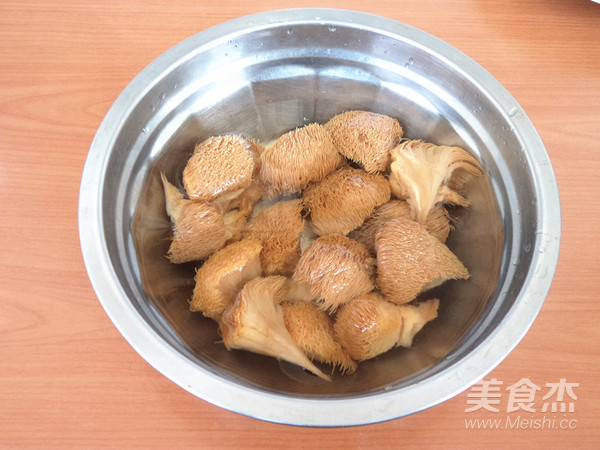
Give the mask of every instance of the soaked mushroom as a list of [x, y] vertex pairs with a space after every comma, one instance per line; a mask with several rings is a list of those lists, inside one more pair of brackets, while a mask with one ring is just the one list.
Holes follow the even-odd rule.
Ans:
[[253, 238], [247, 238], [229, 245], [214, 253], [198, 270], [195, 277], [195, 285], [192, 299], [190, 303], [190, 310], [202, 312], [204, 316], [217, 320], [226, 308], [232, 303], [240, 288], [248, 281], [260, 276], [262, 272], [259, 256], [262, 248], [260, 241]]
[[239, 190], [235, 197], [226, 194], [220, 197], [214, 203], [224, 211], [223, 216], [226, 228], [226, 244], [232, 243], [241, 239], [244, 230], [248, 225], [248, 218], [253, 214], [255, 203], [264, 196], [264, 187], [254, 179], [249, 186], [244, 189]]
[[348, 352], [353, 359], [360, 362], [372, 358], [398, 346], [410, 347], [414, 337], [423, 327], [427, 323], [436, 318], [439, 304], [439, 299], [433, 299], [414, 305], [397, 305], [389, 302], [375, 292], [356, 298], [340, 307], [334, 323], [334, 333], [336, 338]]
[[[324, 125], [311, 124], [285, 134], [265, 148], [258, 142], [231, 135], [210, 137], [196, 147], [183, 172], [183, 183], [189, 199], [162, 175], [167, 211], [172, 221], [174, 234], [168, 256], [174, 262], [205, 260], [196, 273], [190, 308], [218, 322], [226, 349], [244, 349], [295, 363], [324, 379], [330, 379], [315, 363], [328, 364], [343, 374], [356, 372], [358, 363], [399, 346], [411, 347], [414, 336], [437, 315], [439, 299], [408, 305], [423, 292], [450, 279], [467, 279], [470, 273], [444, 243], [451, 227], [445, 204], [467, 206], [463, 187], [471, 177], [481, 175], [483, 170], [475, 158], [462, 148], [436, 145], [417, 140], [398, 143], [404, 133], [397, 119], [380, 114], [356, 110], [336, 115]], [[345, 157], [362, 168], [351, 168]], [[300, 194], [300, 198], [290, 200], [289, 194]], [[304, 211], [310, 213], [310, 220], [304, 220]]]
[[[363, 243], [373, 254], [376, 253], [375, 242], [375, 235], [380, 226], [384, 223], [395, 218], [401, 218], [412, 219], [412, 215], [410, 206], [405, 200], [392, 200], [377, 208], [369, 218], [358, 228], [350, 233], [349, 237]], [[442, 242], [445, 242], [450, 231], [450, 224], [447, 212], [443, 205], [436, 205], [429, 213], [425, 225], [428, 232]]]
[[414, 219], [424, 224], [430, 211], [436, 203], [441, 202], [463, 206], [468, 204], [467, 200], [458, 192], [462, 188], [468, 177], [482, 175], [481, 167], [476, 159], [465, 150], [459, 147], [439, 146], [418, 140], [410, 140], [402, 143], [391, 151], [390, 176], [390, 182], [392, 193], [400, 198], [407, 199], [410, 203]]
[[265, 148], [261, 156], [261, 167], [259, 173], [259, 180], [268, 188], [268, 196], [275, 197], [281, 194], [296, 193], [307, 187], [309, 183], [320, 181], [342, 164], [343, 159], [336, 149], [329, 134], [321, 124], [311, 124], [283, 135], [273, 143]]
[[282, 302], [309, 302], [318, 300], [318, 295], [315, 295], [311, 286], [305, 283], [301, 283], [296, 281], [292, 278], [288, 278], [286, 282], [285, 289], [284, 293], [282, 297]]
[[241, 216], [250, 217], [254, 211], [254, 207], [259, 200], [266, 196], [265, 186], [254, 178], [251, 183], [246, 188], [241, 191], [239, 195], [232, 199], [228, 199], [226, 203], [226, 208], [230, 210], [238, 210]]
[[344, 112], [333, 117], [325, 126], [330, 133], [338, 151], [345, 156], [361, 165], [368, 172], [381, 172], [386, 171], [388, 167], [390, 150], [396, 146], [403, 134], [402, 128], [397, 120], [388, 116], [371, 112], [357, 110]]
[[225, 225], [226, 230], [225, 235], [226, 240], [225, 245], [235, 242], [239, 241], [242, 237], [243, 231], [248, 224], [247, 219], [248, 215], [250, 211], [246, 210], [247, 211], [239, 210], [235, 209], [227, 212], [223, 216], [223, 218]]
[[[197, 145], [192, 156], [188, 161], [183, 172], [183, 185], [190, 199], [194, 200], [219, 201], [226, 204], [240, 195], [246, 187], [250, 184], [258, 166], [258, 160], [262, 147], [259, 143], [238, 136], [227, 135], [211, 137]], [[222, 205], [222, 209], [227, 209]]]
[[330, 382], [330, 377], [313, 364], [294, 341], [285, 325], [283, 311], [279, 301], [285, 282], [285, 278], [280, 276], [271, 276], [250, 281], [245, 284], [232, 304], [224, 311], [220, 321], [220, 329], [224, 344], [229, 349], [241, 349], [270, 356], [297, 364], [324, 379]]
[[312, 297], [317, 298], [320, 306], [325, 309], [334, 310], [341, 304], [349, 301], [353, 298], [371, 291], [374, 286], [374, 262], [365, 246], [342, 235], [333, 234], [320, 237], [309, 246], [302, 255], [295, 270], [293, 278], [297, 283], [303, 283], [310, 286]]
[[244, 234], [255, 238], [261, 241], [263, 247], [260, 255], [261, 263], [265, 275], [291, 275], [300, 257], [300, 248], [299, 237], [304, 227], [304, 219], [302, 215], [303, 206], [300, 199], [286, 201], [281, 201], [260, 211], [250, 222]]
[[429, 212], [426, 219], [425, 226], [427, 230], [430, 234], [441, 242], [445, 243], [449, 235], [451, 229], [450, 218], [446, 209], [443, 204], [436, 204]]
[[388, 201], [391, 194], [389, 184], [386, 178], [378, 174], [371, 174], [361, 170], [350, 168], [342, 168], [326, 177], [323, 181], [307, 188], [303, 195], [304, 203], [311, 216], [311, 224], [314, 231], [320, 235], [337, 233], [345, 235], [352, 230], [360, 226], [367, 217], [373, 212], [374, 208]]
[[282, 303], [284, 323], [294, 341], [310, 359], [336, 367], [343, 373], [352, 373], [356, 371], [357, 364], [334, 338], [333, 323], [328, 315], [313, 303], [308, 302]]
[[448, 279], [465, 279], [469, 277], [468, 271], [455, 255], [441, 242], [429, 234], [424, 226], [412, 220], [401, 218], [396, 218], [382, 224], [376, 233], [377, 267], [378, 276], [377, 281], [379, 288], [388, 300], [394, 303], [403, 304], [411, 301], [421, 292], [436, 286]]
[[168, 181], [165, 175], [161, 174], [162, 181], [165, 194], [167, 212], [171, 219], [173, 226], [173, 236], [167, 256], [170, 261], [177, 264], [204, 259], [222, 247], [228, 238], [227, 228], [223, 217], [218, 209], [213, 205], [204, 201], [192, 201], [184, 198], [183, 194], [172, 184]]

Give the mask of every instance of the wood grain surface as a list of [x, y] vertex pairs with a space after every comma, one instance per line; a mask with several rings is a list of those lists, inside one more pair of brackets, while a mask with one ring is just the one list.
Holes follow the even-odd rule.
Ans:
[[[238, 1], [76, 0], [2, 0], [0, 10], [0, 448], [130, 447], [203, 448], [522, 448], [597, 448], [600, 443], [600, 304], [597, 296], [600, 247], [594, 233], [600, 229], [600, 214], [595, 208], [600, 182], [600, 5], [587, 0], [452, 1], [351, 0], [323, 2], [275, 0]], [[114, 100], [134, 76], [159, 55], [187, 37], [226, 20], [259, 11], [302, 6], [325, 6], [365, 11], [401, 21], [433, 34], [472, 57], [502, 83], [523, 107], [543, 139], [552, 162], [560, 188], [563, 232], [559, 262], [551, 291], [535, 323], [519, 345], [486, 379], [496, 378], [508, 386], [526, 377], [546, 391], [546, 383], [578, 382], [574, 413], [547, 415], [569, 420], [567, 428], [468, 429], [466, 419], [507, 418], [508, 413], [466, 412], [469, 391], [425, 411], [400, 419], [361, 427], [323, 429], [286, 426], [263, 422], [218, 408], [187, 393], [153, 369], [124, 340], [103, 311], [88, 280], [79, 247], [77, 217], [79, 183], [87, 152], [100, 122]], [[520, 412], [523, 419], [541, 419], [544, 414]]]

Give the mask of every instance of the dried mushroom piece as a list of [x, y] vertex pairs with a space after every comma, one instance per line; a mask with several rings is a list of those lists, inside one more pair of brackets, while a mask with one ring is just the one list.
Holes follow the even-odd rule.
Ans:
[[244, 231], [248, 225], [248, 219], [254, 211], [254, 207], [258, 200], [262, 198], [264, 194], [264, 187], [254, 180], [246, 189], [238, 191], [239, 195], [235, 194], [235, 198], [226, 194], [218, 198], [214, 203], [223, 210], [226, 211], [223, 216], [226, 228], [226, 244], [232, 243], [241, 239]]
[[447, 279], [465, 279], [469, 277], [468, 271], [455, 255], [441, 242], [429, 234], [424, 226], [414, 221], [402, 218], [390, 220], [382, 225], [376, 233], [376, 237], [378, 285], [387, 300], [397, 304], [403, 304], [411, 301], [421, 292], [440, 284]]
[[218, 320], [222, 313], [234, 300], [239, 290], [246, 282], [262, 275], [262, 271], [259, 256], [263, 245], [257, 239], [247, 238], [229, 245], [214, 253], [198, 270], [195, 277], [195, 285], [189, 310], [202, 312], [204, 316]]
[[311, 124], [283, 135], [273, 143], [265, 148], [261, 156], [261, 167], [258, 175], [259, 179], [267, 188], [269, 197], [275, 197], [282, 194], [296, 193], [306, 188], [309, 183], [320, 181], [342, 164], [343, 159], [336, 149], [330, 135], [321, 124]]
[[312, 296], [317, 299], [320, 306], [325, 309], [334, 310], [341, 304], [349, 301], [353, 298], [371, 291], [374, 286], [374, 262], [365, 246], [342, 235], [333, 234], [320, 237], [309, 246], [302, 255], [295, 270], [293, 278], [297, 283], [303, 283], [310, 286]]
[[430, 211], [436, 203], [441, 202], [465, 206], [469, 203], [459, 192], [468, 177], [481, 175], [482, 171], [481, 167], [477, 160], [465, 150], [459, 147], [439, 146], [418, 140], [410, 140], [402, 143], [391, 151], [390, 176], [390, 183], [393, 194], [401, 198], [408, 200], [411, 206], [414, 219], [424, 224]]
[[345, 156], [361, 165], [368, 172], [382, 172], [387, 170], [389, 161], [389, 152], [400, 140], [403, 134], [402, 128], [397, 120], [388, 116], [371, 112], [358, 110], [344, 112], [333, 117], [325, 126], [330, 133], [338, 151]]
[[246, 218], [251, 216], [254, 210], [256, 203], [266, 195], [266, 188], [257, 179], [253, 179], [250, 185], [240, 192], [240, 194], [234, 198], [228, 201], [226, 207], [230, 210], [238, 210], [240, 214], [246, 217]]
[[168, 181], [165, 175], [161, 173], [161, 177], [165, 194], [167, 213], [170, 217], [173, 225], [173, 236], [167, 256], [171, 262], [177, 264], [204, 259], [223, 246], [227, 239], [227, 228], [223, 217], [218, 209], [213, 205], [204, 201], [192, 201], [184, 198], [183, 194], [172, 184]]
[[450, 218], [446, 209], [443, 204], [438, 204], [430, 210], [425, 223], [425, 227], [430, 234], [441, 242], [445, 243], [449, 235], [451, 229]]
[[338, 312], [334, 324], [334, 333], [336, 338], [348, 352], [353, 359], [360, 362], [377, 356], [399, 346], [410, 347], [414, 337], [423, 327], [427, 323], [436, 318], [439, 304], [439, 299], [432, 299], [415, 305], [397, 305], [387, 301], [377, 293], [369, 293], [343, 305]]
[[281, 301], [290, 302], [309, 302], [318, 300], [318, 295], [314, 294], [311, 286], [305, 283], [301, 283], [296, 281], [292, 278], [288, 278], [286, 282], [284, 294]]
[[[376, 252], [375, 243], [375, 235], [380, 226], [390, 220], [396, 218], [401, 218], [412, 219], [412, 215], [410, 206], [405, 200], [392, 200], [377, 208], [369, 218], [358, 228], [350, 233], [349, 237], [363, 243], [373, 254]], [[429, 212], [425, 225], [427, 231], [441, 242], [445, 242], [450, 232], [450, 223], [448, 215], [443, 205], [438, 205]]]
[[342, 168], [328, 176], [322, 181], [307, 188], [303, 195], [304, 203], [311, 216], [311, 224], [313, 229], [317, 234], [322, 235], [337, 233], [344, 235], [361, 225], [366, 218], [373, 212], [374, 208], [388, 201], [391, 194], [389, 183], [384, 176], [377, 174], [371, 174], [361, 170], [350, 168]]
[[220, 322], [220, 329], [224, 344], [229, 349], [241, 349], [285, 360], [292, 363], [297, 364], [329, 382], [330, 378], [311, 362], [294, 341], [285, 325], [282, 308], [279, 303], [285, 283], [285, 277], [271, 276], [250, 281], [244, 285], [234, 302], [223, 313]]
[[186, 164], [183, 173], [183, 185], [190, 199], [194, 200], [219, 201], [225, 204], [239, 196], [247, 186], [249, 186], [256, 171], [262, 146], [256, 142], [248, 140], [238, 136], [227, 135], [210, 137], [195, 147], [193, 154]]
[[294, 341], [305, 354], [312, 360], [331, 365], [335, 370], [337, 366], [342, 373], [352, 373], [356, 371], [357, 364], [334, 338], [333, 323], [328, 315], [314, 304], [309, 302], [282, 303], [284, 323]]
[[407, 347], [407, 348], [411, 347], [415, 336], [427, 323], [438, 317], [439, 299], [434, 298], [419, 303], [415, 305], [399, 305], [398, 308], [402, 310], [401, 313], [403, 317], [403, 326], [401, 332], [398, 336], [397, 346]]
[[262, 250], [260, 256], [261, 264], [265, 275], [291, 275], [300, 257], [300, 247], [299, 238], [304, 226], [304, 219], [302, 215], [303, 206], [301, 199], [286, 201], [281, 201], [260, 211], [250, 222], [243, 235], [254, 237], [262, 242]]
[[227, 212], [223, 215], [223, 218], [225, 225], [226, 230], [225, 235], [226, 240], [225, 245], [235, 242], [239, 241], [242, 237], [243, 231], [248, 223], [247, 221], [248, 213], [249, 212], [235, 209]]

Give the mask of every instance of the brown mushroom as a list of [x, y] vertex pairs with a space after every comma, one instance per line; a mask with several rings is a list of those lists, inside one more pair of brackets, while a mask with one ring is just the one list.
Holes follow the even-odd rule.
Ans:
[[325, 126], [330, 133], [338, 151], [345, 156], [361, 165], [369, 173], [386, 171], [388, 167], [390, 150], [396, 146], [403, 134], [402, 128], [397, 120], [388, 116], [371, 112], [357, 110], [335, 115]]
[[428, 232], [442, 243], [445, 243], [449, 235], [451, 229], [450, 218], [446, 209], [443, 204], [436, 204], [429, 212], [426, 219], [425, 226]]
[[248, 228], [244, 231], [244, 235], [254, 237], [262, 242], [262, 250], [260, 256], [261, 264], [265, 275], [291, 275], [300, 257], [300, 247], [299, 238], [304, 226], [304, 219], [302, 215], [303, 205], [300, 199], [285, 201], [281, 201], [260, 211], [249, 223]]
[[418, 140], [410, 140], [402, 143], [391, 151], [390, 182], [392, 193], [400, 198], [407, 199], [410, 203], [414, 219], [424, 224], [430, 211], [436, 203], [441, 202], [463, 206], [469, 205], [467, 200], [458, 192], [470, 175], [482, 175], [481, 167], [477, 160], [465, 150], [459, 147], [439, 146]]
[[282, 297], [282, 301], [289, 302], [309, 302], [318, 300], [318, 295], [315, 295], [311, 286], [305, 283], [301, 283], [296, 281], [292, 278], [288, 278], [286, 282], [284, 293]]
[[[372, 215], [364, 221], [360, 227], [350, 233], [348, 236], [364, 244], [373, 254], [376, 252], [375, 243], [375, 235], [380, 226], [384, 223], [395, 218], [403, 218], [412, 219], [412, 215], [410, 206], [405, 200], [392, 200], [375, 209]], [[447, 212], [443, 205], [438, 205], [429, 212], [425, 225], [427, 231], [441, 242], [445, 242], [450, 231], [450, 224]]]
[[171, 219], [173, 226], [173, 236], [167, 256], [170, 261], [176, 264], [204, 259], [223, 246], [228, 238], [227, 226], [219, 210], [213, 205], [204, 201], [192, 201], [184, 198], [183, 194], [161, 174], [165, 195], [167, 212]]
[[210, 137], [195, 147], [194, 152], [184, 168], [183, 175], [183, 184], [190, 199], [199, 200], [214, 201], [221, 197], [220, 201], [227, 203], [241, 194], [246, 187], [250, 185], [257, 168], [261, 147], [257, 142], [248, 140], [238, 136], [227, 135]]
[[373, 212], [374, 208], [388, 201], [391, 194], [389, 184], [386, 178], [378, 174], [371, 174], [364, 171], [347, 167], [340, 169], [328, 176], [321, 182], [308, 187], [303, 195], [304, 203], [311, 216], [311, 224], [314, 231], [320, 235], [337, 233], [345, 235], [352, 230], [360, 226], [367, 217]]
[[232, 303], [240, 288], [248, 281], [257, 277], [261, 276], [262, 272], [259, 257], [262, 246], [259, 240], [252, 238], [249, 238], [230, 244], [213, 254], [198, 270], [195, 277], [195, 285], [192, 299], [190, 303], [190, 310], [202, 312], [204, 316], [217, 320], [226, 308]]
[[253, 179], [251, 183], [246, 188], [242, 190], [238, 196], [227, 201], [225, 207], [230, 210], [237, 210], [246, 218], [251, 216], [258, 201], [264, 197], [265, 197], [266, 193], [265, 187], [257, 179]]
[[333, 234], [320, 237], [309, 246], [302, 255], [295, 270], [293, 278], [295, 282], [307, 284], [311, 287], [311, 295], [318, 300], [319, 305], [325, 309], [335, 310], [339, 305], [348, 301], [353, 298], [371, 291], [374, 286], [374, 262], [365, 246], [342, 235]]
[[468, 271], [455, 255], [441, 242], [429, 234], [424, 226], [412, 220], [403, 218], [396, 218], [382, 224], [376, 233], [376, 238], [378, 285], [387, 300], [400, 305], [411, 301], [421, 292], [437, 285], [448, 279], [465, 279], [469, 277]]
[[235, 209], [225, 213], [223, 217], [226, 232], [225, 233], [226, 240], [225, 245], [235, 242], [239, 241], [242, 237], [243, 231], [248, 224], [247, 220], [248, 214], [248, 210], [244, 211]]
[[259, 179], [266, 187], [270, 197], [275, 197], [281, 194], [297, 193], [307, 187], [309, 183], [320, 181], [337, 168], [343, 162], [343, 158], [337, 151], [329, 134], [321, 124], [311, 124], [285, 134], [280, 137], [273, 143], [265, 148], [261, 156], [261, 167], [258, 175]]
[[224, 311], [220, 320], [220, 329], [224, 344], [229, 349], [241, 349], [282, 359], [301, 366], [329, 382], [330, 378], [311, 362], [294, 341], [285, 325], [282, 307], [278, 304], [285, 281], [285, 277], [271, 276], [250, 281], [244, 285], [234, 302]]
[[439, 299], [433, 299], [414, 305], [397, 305], [389, 302], [375, 292], [354, 299], [341, 306], [336, 316], [333, 328], [335, 337], [348, 352], [353, 359], [360, 362], [372, 358], [398, 346], [410, 347], [414, 337], [423, 327], [427, 323], [436, 318], [439, 304]]
[[339, 368], [342, 373], [352, 373], [356, 371], [358, 365], [350, 357], [347, 351], [334, 339], [333, 324], [329, 316], [313, 303], [309, 302], [282, 303], [285, 325], [294, 341], [305, 354], [311, 359]]

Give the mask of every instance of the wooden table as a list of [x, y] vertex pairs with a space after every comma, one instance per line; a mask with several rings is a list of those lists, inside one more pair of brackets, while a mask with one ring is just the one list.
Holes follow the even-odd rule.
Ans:
[[[600, 181], [600, 5], [585, 0], [421, 1], [382, 0], [375, 2], [353, 0], [322, 2], [274, 0], [247, 1], [65, 0], [3, 0], [0, 9], [0, 447], [56, 447], [281, 448], [285, 447], [374, 448], [526, 448], [596, 448], [600, 443], [600, 351], [599, 251], [600, 214], [595, 210]], [[561, 254], [553, 285], [541, 313], [521, 343], [487, 378], [503, 381], [501, 412], [467, 411], [471, 390], [426, 411], [389, 422], [352, 428], [312, 429], [266, 423], [220, 409], [185, 392], [153, 369], [127, 344], [108, 319], [90, 286], [80, 252], [77, 223], [78, 189], [88, 148], [105, 113], [127, 83], [157, 56], [185, 38], [228, 19], [260, 11], [299, 6], [329, 6], [369, 12], [401, 21], [436, 35], [475, 59], [502, 83], [520, 103], [540, 133], [552, 161], [561, 194], [563, 225]], [[510, 386], [526, 378], [539, 387], [536, 413], [506, 413]], [[561, 381], [574, 384], [573, 413], [542, 413], [539, 408], [550, 385]], [[501, 419], [504, 429], [483, 429], [482, 421], [469, 430], [469, 419]], [[554, 417], [556, 429], [540, 421]]]

